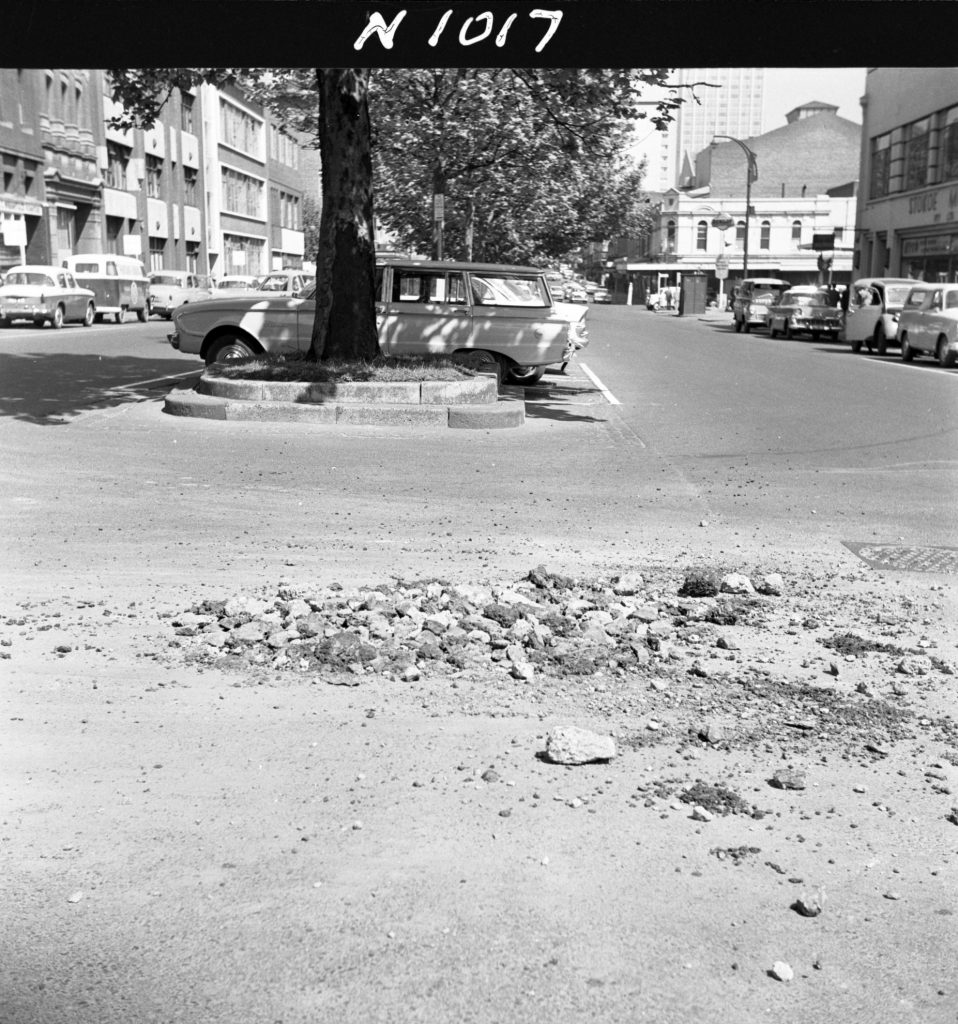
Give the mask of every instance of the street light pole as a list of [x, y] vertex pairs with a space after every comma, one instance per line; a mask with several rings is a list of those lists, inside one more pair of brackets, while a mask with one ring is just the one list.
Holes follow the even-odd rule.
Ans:
[[739, 139], [728, 135], [714, 135], [711, 144], [714, 148], [717, 139], [723, 139], [736, 143], [745, 154], [747, 161], [745, 226], [743, 253], [743, 279], [748, 278], [749, 230], [750, 226], [751, 198], [751, 186], [758, 176], [756, 154], [743, 142]]

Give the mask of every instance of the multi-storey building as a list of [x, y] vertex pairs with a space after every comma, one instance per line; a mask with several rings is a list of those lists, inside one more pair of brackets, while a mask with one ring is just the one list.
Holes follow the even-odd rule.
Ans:
[[858, 199], [858, 233], [854, 262], [857, 276], [898, 276], [945, 282], [958, 281], [958, 68], [876, 68], [867, 70], [863, 110], [863, 127], [861, 149], [861, 187]]
[[152, 130], [118, 130], [108, 123], [121, 109], [113, 102], [106, 72], [38, 69], [0, 69], [0, 155], [4, 174], [0, 203], [0, 270], [26, 260], [58, 264], [70, 253], [105, 251], [139, 257], [147, 269], [178, 269], [217, 276], [230, 273], [261, 274], [284, 267], [302, 267], [303, 257], [301, 147], [271, 124], [263, 110], [248, 102], [238, 90], [218, 90], [206, 85], [191, 91], [173, 91]]
[[[788, 113], [786, 125], [755, 137], [708, 145], [696, 155], [695, 170], [686, 189], [671, 188], [653, 198], [656, 206], [655, 227], [645, 238], [614, 242], [609, 254], [616, 272], [616, 290], [639, 303], [648, 290], [681, 283], [683, 273], [705, 273], [708, 277], [709, 290], [720, 296], [726, 287], [715, 271], [718, 256], [727, 260], [729, 282], [744, 276], [746, 230], [748, 234], [748, 276], [780, 276], [796, 284], [814, 282], [828, 275], [833, 283], [847, 282], [851, 277], [860, 127], [836, 115], [837, 106], [811, 102]], [[815, 250], [816, 236], [830, 238], [829, 249]], [[746, 149], [753, 153], [755, 170], [748, 185], [749, 160]]]

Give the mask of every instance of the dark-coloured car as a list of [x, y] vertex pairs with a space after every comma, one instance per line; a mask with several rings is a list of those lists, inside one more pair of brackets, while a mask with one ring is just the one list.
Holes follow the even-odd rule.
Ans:
[[800, 334], [808, 334], [816, 340], [823, 335], [836, 339], [842, 323], [841, 311], [838, 305], [838, 293], [827, 289], [795, 288], [784, 293], [778, 303], [768, 308], [766, 321], [771, 337], [775, 337], [781, 332], [788, 339]]

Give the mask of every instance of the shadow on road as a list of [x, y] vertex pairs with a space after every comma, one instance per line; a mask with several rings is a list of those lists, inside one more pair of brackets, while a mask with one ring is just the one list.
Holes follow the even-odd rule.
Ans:
[[566, 377], [555, 371], [548, 371], [539, 383], [525, 388], [525, 414], [527, 418], [548, 419], [569, 422], [602, 422], [607, 418], [603, 414], [608, 408], [597, 389], [588, 381], [580, 377]]
[[0, 354], [0, 415], [43, 426], [65, 425], [73, 418], [83, 413], [151, 399], [161, 401], [175, 382], [194, 370], [198, 377], [203, 367], [183, 360], [166, 358], [66, 353], [51, 353]]

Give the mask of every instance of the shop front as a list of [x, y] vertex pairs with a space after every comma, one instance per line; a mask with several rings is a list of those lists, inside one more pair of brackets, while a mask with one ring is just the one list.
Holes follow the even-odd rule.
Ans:
[[901, 252], [899, 276], [912, 278], [923, 281], [939, 283], [958, 283], [958, 231], [952, 231], [919, 237], [902, 238], [900, 248]]

